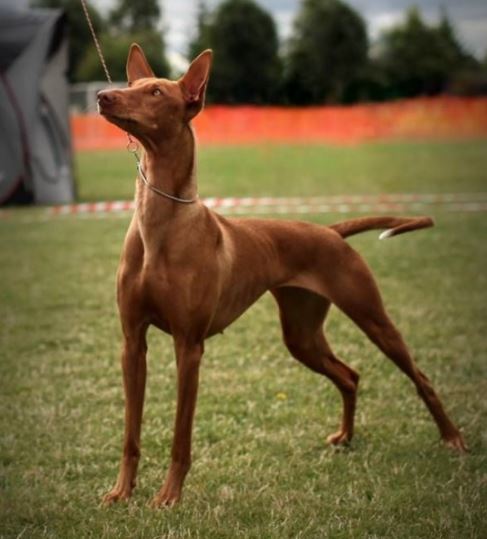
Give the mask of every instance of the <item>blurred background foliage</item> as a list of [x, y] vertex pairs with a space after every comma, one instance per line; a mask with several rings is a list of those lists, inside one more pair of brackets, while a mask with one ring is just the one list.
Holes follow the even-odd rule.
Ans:
[[[406, 12], [402, 22], [382, 33], [378, 41], [370, 44], [365, 21], [361, 14], [341, 0], [303, 0], [295, 18], [291, 38], [280, 44], [273, 16], [253, 0], [223, 0], [211, 11], [204, 0], [199, 0], [193, 35], [188, 40], [188, 58], [193, 58], [204, 48], [212, 48], [215, 54], [211, 82], [208, 91], [208, 102], [231, 104], [250, 103], [259, 104], [306, 105], [330, 103], [352, 103], [444, 94], [463, 95], [487, 95], [487, 56], [481, 61], [462, 47], [446, 11], [442, 12], [439, 24], [433, 25], [425, 23], [418, 8], [412, 7]], [[157, 0], [117, 0], [112, 10], [104, 18], [91, 4], [90, 11], [114, 80], [124, 80], [126, 56], [129, 44], [134, 41], [142, 45], [156, 74], [163, 77], [180, 75], [170, 71], [165, 48], [163, 16]], [[64, 8], [70, 25], [71, 47], [69, 77], [72, 82], [103, 80], [104, 76], [78, 0], [33, 0], [36, 6]]]

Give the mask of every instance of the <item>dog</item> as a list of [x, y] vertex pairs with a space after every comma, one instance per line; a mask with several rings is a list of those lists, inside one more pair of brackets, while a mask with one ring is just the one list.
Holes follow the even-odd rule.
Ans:
[[247, 218], [227, 219], [209, 210], [197, 197], [195, 141], [191, 121], [203, 108], [212, 59], [211, 50], [202, 52], [178, 81], [156, 78], [141, 48], [132, 43], [127, 62], [128, 88], [104, 90], [97, 93], [99, 110], [105, 118], [137, 139], [145, 150], [139, 169], [136, 187], [136, 208], [127, 232], [117, 276], [117, 298], [123, 334], [122, 366], [125, 396], [125, 426], [122, 457], [117, 483], [103, 498], [106, 504], [130, 497], [136, 483], [146, 376], [146, 333], [150, 324], [172, 335], [177, 365], [177, 406], [170, 464], [165, 481], [153, 500], [153, 506], [172, 506], [180, 500], [184, 481], [191, 464], [191, 439], [200, 365], [206, 339], [221, 332], [268, 290], [274, 296], [279, 310], [284, 342], [293, 357], [313, 371], [329, 378], [340, 391], [343, 402], [343, 413], [339, 430], [327, 438], [330, 444], [347, 444], [352, 438], [359, 375], [334, 355], [323, 331], [323, 323], [332, 302], [347, 315], [412, 381], [431, 414], [446, 444], [459, 452], [467, 451], [464, 439], [445, 411], [429, 380], [416, 366], [400, 334], [385, 311], [379, 290], [368, 267], [361, 257], [344, 239], [349, 236], [372, 229], [385, 230], [380, 237], [388, 237], [434, 225], [429, 217], [364, 217], [326, 226], [296, 221]]

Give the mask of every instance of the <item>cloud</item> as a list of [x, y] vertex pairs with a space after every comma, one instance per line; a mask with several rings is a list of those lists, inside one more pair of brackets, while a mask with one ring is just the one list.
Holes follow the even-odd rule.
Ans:
[[375, 14], [370, 15], [367, 19], [368, 28], [370, 39], [373, 41], [377, 39], [382, 32], [400, 22], [403, 17], [403, 12], [379, 12]]
[[483, 18], [469, 20], [469, 19], [458, 21], [457, 26], [458, 34], [460, 41], [467, 49], [478, 57], [483, 58], [487, 56], [487, 17]]
[[[394, 24], [403, 18], [406, 11], [412, 4], [418, 6], [425, 20], [431, 23], [437, 23], [441, 15], [441, 10], [445, 9], [457, 32], [459, 40], [467, 49], [479, 57], [483, 57], [487, 52], [487, 2], [483, 0], [421, 0], [417, 1], [409, 0], [349, 0], [349, 4], [358, 10], [366, 19], [369, 25], [370, 33], [372, 39], [376, 38], [379, 32]], [[389, 19], [391, 24], [386, 24]]]

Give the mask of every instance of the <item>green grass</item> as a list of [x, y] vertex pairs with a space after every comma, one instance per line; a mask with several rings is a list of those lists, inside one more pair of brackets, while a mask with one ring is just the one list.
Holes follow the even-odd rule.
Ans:
[[[486, 174], [481, 173], [487, 169], [487, 140], [458, 142], [398, 143], [378, 143], [355, 146], [286, 146], [272, 145], [219, 148], [215, 147], [202, 147], [199, 152], [199, 175], [200, 191], [203, 196], [251, 196], [302, 195], [313, 196], [331, 194], [371, 194], [387, 192], [454, 192], [486, 190]], [[79, 154], [76, 162], [79, 175], [79, 195], [82, 200], [129, 199], [133, 197], [135, 170], [134, 158], [125, 150], [116, 151], [84, 152]]]
[[[355, 437], [350, 449], [335, 450], [324, 445], [325, 436], [338, 427], [340, 397], [330, 383], [293, 362], [282, 345], [275, 305], [267, 295], [221, 336], [209, 340], [203, 366], [194, 437], [194, 461], [180, 506], [170, 511], [154, 511], [146, 505], [161, 483], [168, 461], [175, 402], [175, 367], [170, 339], [155, 330], [149, 336], [149, 372], [139, 485], [131, 502], [106, 509], [98, 502], [115, 480], [123, 427], [123, 400], [118, 359], [120, 335], [115, 304], [115, 271], [128, 219], [56, 219], [28, 223], [36, 214], [26, 211], [0, 222], [0, 342], [0, 537], [5, 538], [267, 538], [486, 538], [485, 511], [487, 504], [487, 385], [485, 321], [487, 314], [487, 220], [485, 214], [436, 213], [437, 228], [379, 243], [374, 232], [350, 241], [370, 263], [392, 315], [456, 421], [461, 425], [471, 449], [469, 456], [454, 456], [439, 443], [436, 429], [407, 379], [364, 338], [354, 325], [334, 309], [327, 323], [327, 333], [337, 353], [362, 374]], [[382, 145], [340, 149], [272, 148], [273, 162], [283, 172], [299, 170], [291, 156], [316, 152], [308, 167], [313, 181], [299, 193], [317, 194], [317, 171], [323, 169], [323, 194], [344, 192], [485, 190], [487, 166], [482, 165], [481, 142], [469, 144]], [[232, 173], [237, 149], [203, 149], [206, 194], [240, 194], [245, 194], [244, 171]], [[92, 178], [102, 178], [107, 156], [80, 155], [81, 191], [85, 198], [126, 197], [123, 190], [100, 191]], [[263, 150], [245, 149], [249, 184], [259, 193], [281, 194], [296, 193], [293, 182], [264, 186], [258, 182], [275, 174], [271, 167], [255, 172]], [[355, 161], [369, 164], [369, 180], [360, 181], [352, 173]], [[468, 182], [456, 190], [451, 169], [468, 171]], [[318, 222], [334, 222], [344, 216], [330, 215], [311, 218]], [[276, 155], [289, 156], [287, 169]], [[392, 186], [390, 172], [402, 177]], [[210, 175], [211, 160], [216, 168], [215, 176]], [[341, 164], [330, 165], [330, 155]], [[391, 164], [388, 151], [396, 155]]]

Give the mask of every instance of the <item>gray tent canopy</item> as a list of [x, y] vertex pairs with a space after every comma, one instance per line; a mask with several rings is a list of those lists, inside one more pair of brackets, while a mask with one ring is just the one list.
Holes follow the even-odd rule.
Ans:
[[61, 10], [41, 9], [22, 9], [0, 5], [0, 204], [32, 202], [38, 204], [65, 203], [73, 201], [75, 192], [68, 110], [68, 86], [65, 74], [67, 69], [67, 42], [66, 21]]

